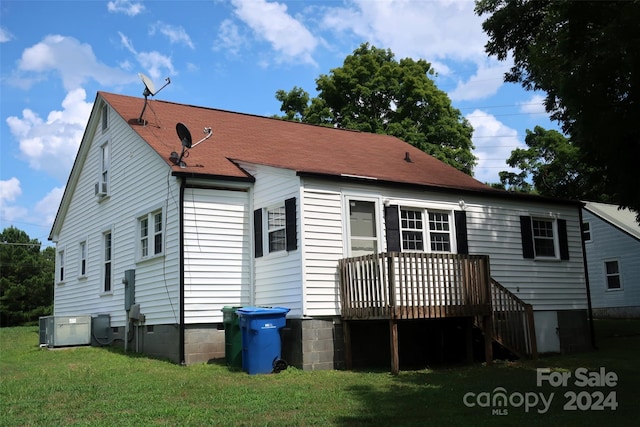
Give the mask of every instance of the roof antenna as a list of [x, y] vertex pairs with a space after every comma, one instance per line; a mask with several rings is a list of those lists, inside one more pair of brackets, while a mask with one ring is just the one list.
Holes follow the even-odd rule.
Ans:
[[165, 80], [166, 82], [162, 87], [156, 91], [155, 86], [149, 77], [139, 72], [138, 75], [144, 84], [145, 88], [143, 92], [145, 99], [144, 105], [138, 121], [139, 124], [147, 124], [143, 119], [143, 115], [147, 106], [147, 99], [149, 95], [154, 96], [170, 83], [172, 82], [168, 76]]
[[206, 136], [199, 141], [192, 145], [192, 139], [191, 134], [187, 127], [183, 123], [179, 122], [176, 125], [176, 131], [181, 142], [182, 146], [182, 150], [180, 154], [176, 152], [171, 152], [169, 159], [174, 165], [178, 165], [182, 168], [186, 168], [186, 163], [182, 160], [186, 153], [188, 158], [188, 149], [194, 148], [202, 142], [211, 137], [213, 133], [211, 127], [206, 127], [202, 130]]

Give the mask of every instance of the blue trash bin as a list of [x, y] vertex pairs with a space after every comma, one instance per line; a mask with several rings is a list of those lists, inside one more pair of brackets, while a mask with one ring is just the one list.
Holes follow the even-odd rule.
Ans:
[[249, 374], [255, 374], [277, 372], [286, 368], [286, 363], [281, 358], [281, 343], [280, 330], [286, 325], [286, 315], [290, 310], [289, 308], [279, 307], [266, 308], [260, 307], [244, 307], [237, 310], [242, 336], [242, 369]]

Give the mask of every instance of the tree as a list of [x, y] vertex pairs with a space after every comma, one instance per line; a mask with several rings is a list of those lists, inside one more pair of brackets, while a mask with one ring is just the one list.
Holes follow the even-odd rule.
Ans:
[[[525, 140], [528, 149], [515, 149], [507, 160], [507, 164], [512, 167], [518, 168], [522, 171], [518, 174], [511, 172], [500, 172], [501, 182], [508, 190], [526, 192], [535, 192], [543, 196], [579, 200], [592, 200], [604, 202], [609, 202], [602, 180], [603, 172], [602, 168], [592, 168], [584, 162], [579, 148], [572, 144], [570, 140], [556, 130], [547, 130], [537, 125], [533, 131], [527, 130]], [[527, 180], [530, 175], [532, 177], [533, 187]]]
[[393, 135], [470, 175], [477, 160], [472, 153], [473, 146], [471, 140], [473, 130], [470, 124], [452, 104], [446, 93], [438, 89], [430, 76], [434, 74], [431, 64], [424, 60], [402, 59], [398, 62], [391, 51], [377, 48], [364, 43], [345, 59], [342, 67], [332, 69], [328, 75], [322, 74], [316, 80], [318, 97], [310, 99], [308, 93], [297, 87], [288, 92], [282, 90], [276, 91], [276, 98], [282, 103], [281, 111], [285, 113], [284, 119], [356, 130]]
[[51, 314], [52, 310], [55, 261], [55, 248], [49, 247], [41, 252], [39, 240], [31, 239], [26, 233], [14, 227], [5, 228], [0, 235], [0, 323], [2, 327], [26, 324], [36, 322], [40, 316]]
[[546, 92], [545, 106], [553, 118], [561, 123], [563, 130], [582, 153], [583, 161], [592, 167], [604, 170], [603, 183], [612, 201], [636, 211], [640, 223], [640, 192], [637, 187], [637, 161], [640, 156], [640, 130], [635, 123], [640, 115], [640, 37], [638, 26], [640, 19], [640, 1], [611, 2], [589, 1], [580, 2], [547, 0], [543, 1], [479, 0], [476, 4], [476, 14], [489, 15], [483, 23], [483, 29], [490, 36], [485, 51], [501, 60], [513, 57], [514, 65], [505, 76], [505, 81], [519, 83], [527, 90], [541, 90]]

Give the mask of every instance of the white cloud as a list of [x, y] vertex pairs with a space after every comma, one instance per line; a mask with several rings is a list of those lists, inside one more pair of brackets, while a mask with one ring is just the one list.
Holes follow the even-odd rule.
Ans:
[[474, 132], [472, 140], [475, 147], [474, 153], [478, 159], [478, 163], [475, 169], [475, 176], [479, 181], [494, 183], [500, 182], [498, 172], [505, 170], [520, 172], [517, 170], [509, 167], [506, 163], [506, 159], [510, 156], [512, 151], [517, 148], [527, 148], [519, 139], [517, 131], [507, 126], [498, 120], [492, 115], [480, 110], [475, 110], [466, 117], [474, 128]]
[[41, 119], [36, 113], [28, 109], [23, 110], [22, 117], [11, 116], [5, 119], [12, 134], [18, 139], [21, 154], [28, 162], [31, 168], [45, 172], [61, 180], [65, 180], [68, 176], [84, 132], [92, 107], [91, 103], [86, 102], [86, 94], [84, 89], [76, 89], [69, 92], [63, 101], [61, 111], [51, 111], [46, 120]]
[[48, 35], [40, 42], [24, 50], [18, 64], [18, 76], [9, 80], [13, 83], [27, 88], [37, 81], [46, 80], [48, 72], [54, 71], [58, 73], [62, 79], [64, 88], [68, 91], [81, 87], [87, 80], [92, 79], [105, 86], [124, 84], [135, 81], [135, 76], [125, 72], [118, 68], [110, 67], [98, 61], [90, 45], [81, 43], [76, 38], [59, 35]]
[[152, 25], [151, 25], [149, 33], [150, 35], [154, 35], [156, 31], [157, 31], [166, 36], [169, 40], [171, 44], [178, 43], [184, 44], [192, 49], [195, 48], [190, 37], [182, 26], [175, 26], [159, 21]]
[[10, 222], [26, 217], [27, 211], [24, 207], [10, 205], [22, 194], [21, 184], [18, 178], [13, 177], [7, 180], [0, 180], [0, 217], [2, 221]]
[[142, 3], [136, 2], [132, 2], [128, 0], [115, 0], [108, 2], [107, 7], [108, 11], [112, 13], [123, 13], [129, 16], [135, 16], [144, 11], [145, 7]]
[[54, 220], [64, 192], [64, 187], [55, 187], [42, 199], [38, 201], [35, 207], [35, 211], [37, 214], [37, 218], [39, 222], [50, 227], [52, 226]]
[[11, 202], [15, 201], [18, 196], [22, 194], [21, 184], [18, 178], [13, 177], [8, 180], [0, 180], [0, 203], [4, 204], [7, 201]]
[[475, 74], [466, 81], [459, 81], [457, 86], [453, 91], [448, 94], [453, 101], [465, 101], [483, 99], [495, 95], [504, 82], [503, 81], [504, 73], [511, 67], [507, 62], [488, 61], [485, 63], [480, 63]]
[[318, 44], [318, 40], [314, 36], [301, 22], [290, 15], [285, 4], [274, 2], [268, 2], [264, 0], [232, 0], [236, 16], [251, 28], [257, 37], [266, 40], [279, 55], [275, 60], [281, 62], [301, 62], [315, 65], [312, 54]]
[[360, 40], [366, 40], [380, 48], [390, 48], [398, 57], [420, 57], [432, 62], [444, 59], [465, 60], [477, 61], [485, 57], [483, 47], [487, 39], [482, 30], [481, 25], [482, 19], [473, 13], [474, 1], [462, 1], [436, 0], [427, 2], [411, 0], [382, 0], [378, 1], [360, 0], [353, 0], [345, 6], [327, 8], [323, 21], [323, 27], [329, 30], [355, 34]]
[[8, 42], [14, 38], [13, 33], [12, 35], [9, 31], [2, 27], [0, 27], [0, 43]]
[[146, 52], [139, 52], [135, 49], [131, 40], [123, 33], [119, 32], [122, 45], [133, 54], [135, 55], [136, 59], [140, 64], [143, 67], [149, 72], [151, 78], [157, 80], [162, 77], [161, 69], [166, 69], [170, 75], [175, 75], [176, 73], [170, 58], [156, 51]]
[[537, 115], [540, 114], [547, 114], [545, 108], [544, 103], [545, 95], [535, 94], [528, 100], [517, 104], [520, 106], [520, 111], [527, 114]]
[[233, 55], [237, 55], [239, 52], [241, 47], [246, 44], [246, 40], [240, 33], [238, 26], [230, 19], [224, 19], [220, 25], [218, 31], [218, 36], [214, 44], [213, 49], [215, 51], [224, 51]]

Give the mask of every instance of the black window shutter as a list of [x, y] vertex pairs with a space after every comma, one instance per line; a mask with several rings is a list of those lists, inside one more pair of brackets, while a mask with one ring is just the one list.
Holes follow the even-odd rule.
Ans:
[[285, 200], [286, 229], [286, 251], [292, 251], [297, 249], [297, 234], [296, 201], [295, 197]]
[[400, 252], [401, 250], [400, 229], [398, 205], [391, 205], [389, 206], [385, 206], [384, 210], [385, 218], [385, 226], [387, 246], [387, 252]]
[[467, 230], [466, 211], [454, 211], [454, 216], [456, 231], [456, 238], [457, 250], [458, 254], [467, 254], [469, 253], [467, 237]]
[[263, 228], [262, 213], [262, 209], [256, 209], [254, 212], [254, 249], [255, 257], [258, 258], [263, 256]]
[[557, 219], [558, 228], [558, 232], [560, 251], [560, 256], [561, 260], [570, 260], [569, 253], [567, 227], [566, 220], [562, 219]]
[[532, 225], [530, 216], [520, 216], [521, 235], [522, 243], [522, 249], [523, 257], [531, 259], [535, 258], [533, 237], [532, 232]]

